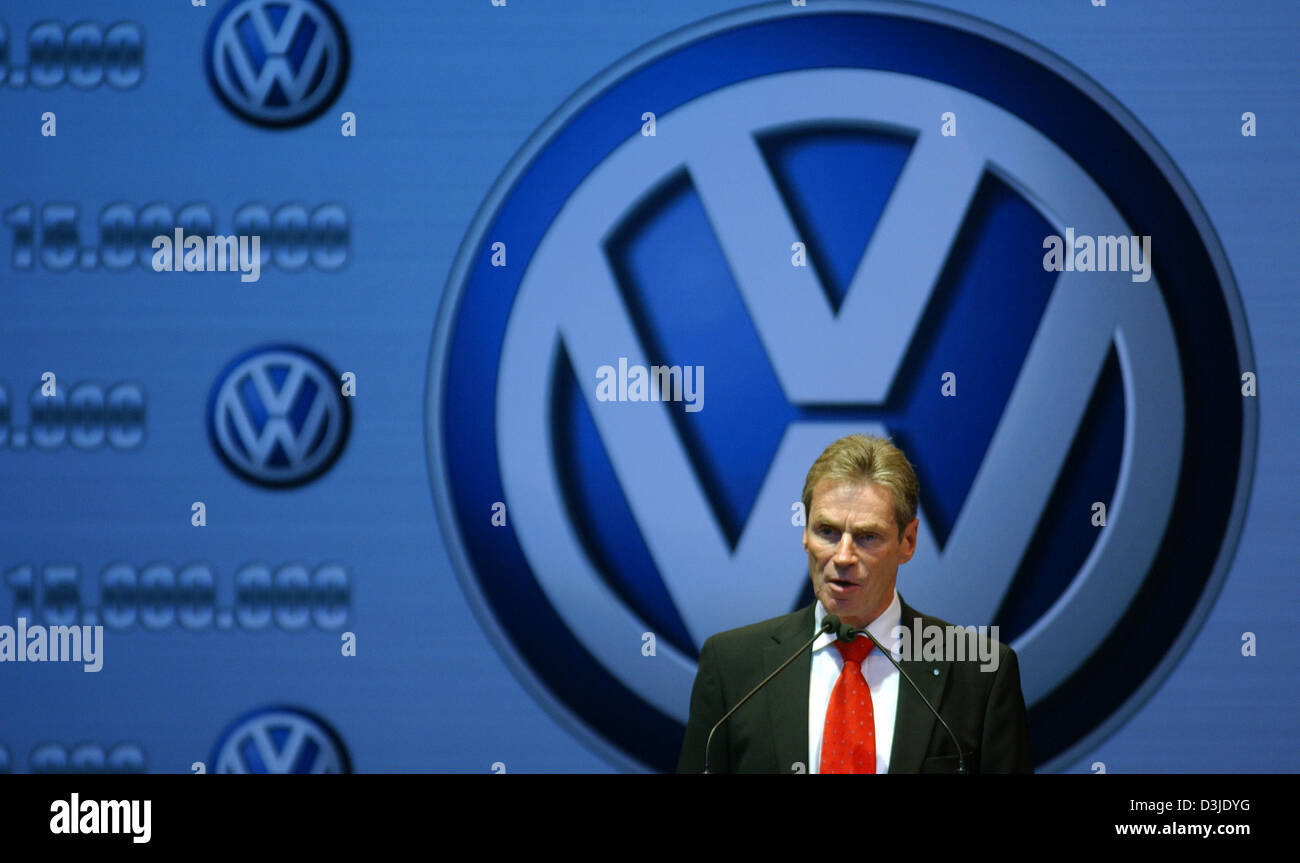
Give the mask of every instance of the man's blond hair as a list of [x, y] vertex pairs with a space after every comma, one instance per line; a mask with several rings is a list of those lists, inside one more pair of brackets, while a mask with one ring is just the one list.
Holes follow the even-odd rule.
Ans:
[[822, 480], [875, 483], [887, 489], [892, 496], [894, 516], [901, 537], [908, 524], [916, 517], [919, 492], [919, 484], [913, 468], [903, 452], [886, 439], [858, 434], [840, 438], [828, 446], [811, 466], [806, 478], [802, 498], [806, 518], [810, 518], [813, 490]]

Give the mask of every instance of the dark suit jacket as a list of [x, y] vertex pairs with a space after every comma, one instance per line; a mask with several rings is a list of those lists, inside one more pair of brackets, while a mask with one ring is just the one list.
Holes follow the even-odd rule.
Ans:
[[[968, 773], [1033, 772], [1026, 714], [1016, 656], [1008, 646], [999, 643], [997, 671], [979, 671], [980, 661], [899, 661], [901, 665], [951, 727], [962, 744]], [[725, 712], [812, 636], [815, 620], [813, 604], [793, 613], [711, 636], [704, 642], [691, 698], [690, 715], [678, 764], [678, 773], [703, 771], [705, 741], [713, 725]], [[808, 698], [812, 658], [809, 650], [778, 675], [716, 732], [710, 750], [710, 773], [779, 773], [808, 772]], [[958, 761], [951, 739], [906, 681], [900, 678], [895, 726], [888, 773], [955, 773]], [[916, 612], [900, 598], [901, 624], [910, 627], [918, 616], [926, 626], [948, 626], [945, 621]]]

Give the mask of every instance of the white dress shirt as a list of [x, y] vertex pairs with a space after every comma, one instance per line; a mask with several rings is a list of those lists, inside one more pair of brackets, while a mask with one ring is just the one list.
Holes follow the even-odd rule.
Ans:
[[[843, 660], [839, 650], [834, 647], [835, 634], [825, 633], [813, 645], [808, 705], [809, 757], [808, 773], [819, 773], [823, 733], [828, 703], [843, 666]], [[865, 659], [863, 673], [870, 689], [874, 719], [876, 774], [888, 773], [897, 706], [899, 678], [898, 670], [874, 646]], [[899, 639], [891, 637], [901, 618], [900, 600], [895, 590], [890, 604], [882, 614], [867, 627], [881, 644], [891, 649], [896, 658], [899, 654]], [[815, 602], [815, 631], [827, 614], [820, 601]]]

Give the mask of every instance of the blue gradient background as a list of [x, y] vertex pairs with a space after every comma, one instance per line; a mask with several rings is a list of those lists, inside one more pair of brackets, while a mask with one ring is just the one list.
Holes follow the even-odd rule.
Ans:
[[[324, 716], [344, 740], [357, 771], [487, 771], [500, 760], [510, 772], [611, 770], [527, 695], [479, 627], [452, 570], [434, 512], [425, 460], [423, 398], [430, 337], [453, 258], [483, 197], [528, 136], [580, 86], [626, 54], [679, 27], [747, 3], [568, 2], [334, 3], [347, 28], [353, 64], [341, 97], [320, 119], [296, 129], [268, 131], [244, 124], [218, 103], [203, 74], [202, 44], [221, 3], [62, 2], [35, 9], [7, 0], [0, 7], [12, 47], [36, 20], [138, 21], [145, 30], [145, 79], [132, 91], [0, 87], [0, 210], [19, 202], [77, 202], [83, 238], [101, 207], [113, 201], [209, 202], [225, 231], [237, 206], [249, 201], [345, 204], [352, 227], [350, 264], [339, 273], [264, 271], [256, 285], [227, 276], [10, 269], [7, 226], [0, 264], [0, 378], [19, 403], [47, 368], [63, 383], [141, 381], [148, 398], [147, 442], [135, 451], [0, 451], [0, 572], [21, 564], [78, 563], [84, 582], [107, 564], [206, 561], [224, 578], [245, 562], [345, 562], [352, 574], [358, 657], [342, 659], [335, 633], [109, 632], [104, 671], [92, 676], [73, 666], [0, 664], [0, 739], [17, 771], [38, 743], [139, 742], [151, 771], [182, 772], [205, 758], [230, 721], [264, 704], [295, 704]], [[1104, 8], [1072, 2], [935, 4], [989, 20], [1047, 48], [1100, 83], [1146, 127], [1186, 177], [1218, 233], [1241, 290], [1260, 382], [1260, 430], [1254, 486], [1238, 551], [1218, 602], [1174, 673], [1125, 726], [1070, 769], [1105, 761], [1108, 772], [1296, 771], [1297, 607], [1298, 388], [1295, 211], [1300, 164], [1298, 119], [1300, 10], [1294, 3], [1116, 2]], [[270, 341], [302, 344], [358, 378], [350, 441], [339, 462], [318, 481], [285, 493], [255, 488], [227, 471], [208, 443], [202, 415], [215, 374], [238, 353]], [[1259, 138], [1241, 138], [1239, 116], [1249, 109], [1259, 116]], [[189, 504], [206, 501], [209, 527], [190, 527]], [[338, 114], [356, 112], [358, 137], [340, 137]], [[40, 114], [57, 112], [59, 136], [40, 137]], [[1240, 657], [1243, 631], [1259, 636], [1259, 656]]]

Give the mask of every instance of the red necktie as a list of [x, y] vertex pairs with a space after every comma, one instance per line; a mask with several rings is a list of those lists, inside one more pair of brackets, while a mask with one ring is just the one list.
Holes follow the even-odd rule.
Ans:
[[869, 639], [861, 637], [849, 642], [835, 641], [834, 645], [840, 652], [843, 659], [843, 667], [834, 687], [828, 704], [822, 739], [820, 774], [874, 774], [876, 769], [874, 734], [874, 715], [870, 690], [862, 672], [862, 664], [873, 645]]

